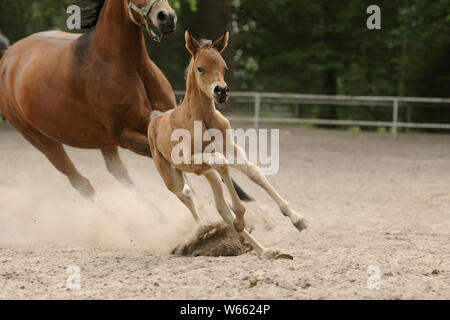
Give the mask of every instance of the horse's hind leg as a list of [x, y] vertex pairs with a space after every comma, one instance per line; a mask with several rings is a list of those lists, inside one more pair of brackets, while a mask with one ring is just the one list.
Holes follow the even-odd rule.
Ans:
[[44, 135], [24, 122], [13, 117], [9, 117], [9, 120], [30, 143], [44, 154], [51, 163], [62, 173], [67, 176], [72, 186], [81, 193], [83, 197], [90, 199], [94, 197], [95, 191], [88, 179], [87, 179], [80, 174], [68, 156], [62, 144], [55, 141]]
[[121, 184], [128, 188], [134, 188], [134, 183], [130, 177], [127, 169], [121, 159], [119, 152], [118, 147], [112, 147], [110, 148], [106, 148], [101, 150], [103, 156], [108, 170], [116, 179]]
[[48, 141], [42, 141], [45, 139], [37, 138], [40, 140], [39, 147], [32, 142], [48, 159], [60, 172], [67, 176], [71, 184], [75, 189], [79, 191], [82, 196], [88, 199], [92, 199], [95, 195], [95, 191], [89, 180], [82, 176], [76, 168], [64, 149], [63, 145], [48, 139]]

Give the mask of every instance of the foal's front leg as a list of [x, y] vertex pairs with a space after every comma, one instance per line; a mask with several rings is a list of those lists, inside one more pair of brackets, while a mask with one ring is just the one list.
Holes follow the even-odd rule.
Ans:
[[241, 232], [245, 229], [245, 220], [244, 218], [246, 210], [239, 197], [235, 188], [232, 180], [230, 174], [230, 168], [229, 164], [227, 160], [223, 154], [219, 153], [210, 154], [205, 153], [201, 154], [194, 155], [194, 162], [197, 157], [202, 157], [201, 160], [209, 166], [215, 169], [219, 173], [228, 189], [231, 198], [232, 204], [232, 209], [236, 216], [234, 224], [236, 231]]
[[[234, 215], [227, 203], [223, 191], [221, 178], [215, 169], [208, 170], [204, 175], [210, 184], [213, 191], [216, 205], [217, 209], [222, 217], [229, 225], [233, 226], [235, 219]], [[239, 233], [253, 248], [261, 257], [268, 259], [294, 259], [291, 255], [281, 253], [277, 250], [271, 250], [266, 248], [261, 244], [253, 237], [252, 237], [248, 231], [244, 229], [243, 231]]]
[[285, 200], [281, 196], [270, 184], [260, 168], [254, 164], [248, 161], [247, 157], [244, 151], [238, 146], [234, 143], [234, 147], [237, 153], [237, 159], [239, 160], [237, 164], [231, 164], [232, 167], [237, 169], [245, 174], [255, 183], [262, 187], [274, 200], [278, 205], [281, 211], [284, 216], [289, 217], [294, 226], [300, 231], [306, 229], [307, 227], [306, 219], [301, 215], [292, 209], [290, 203]]

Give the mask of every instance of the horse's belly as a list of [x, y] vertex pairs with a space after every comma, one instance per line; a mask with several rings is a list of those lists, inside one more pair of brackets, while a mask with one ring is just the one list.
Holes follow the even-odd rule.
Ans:
[[71, 121], [69, 122], [60, 121], [53, 124], [46, 121], [39, 121], [39, 123], [35, 125], [33, 124], [38, 130], [55, 140], [63, 144], [76, 148], [95, 149], [99, 149], [117, 145], [120, 143], [112, 138], [110, 134], [105, 130], [101, 130], [102, 125], [97, 123], [90, 123], [86, 122], [81, 125]]
[[118, 144], [103, 123], [99, 120], [92, 107], [87, 104], [77, 100], [76, 96], [67, 95], [62, 92], [59, 93], [50, 91], [42, 90], [29, 97], [20, 106], [24, 119], [41, 132], [57, 141], [67, 145], [79, 148], [100, 148]]
[[78, 104], [73, 101], [75, 99], [62, 99], [62, 101], [56, 99], [42, 104], [36, 101], [28, 107], [27, 118], [33, 126], [53, 139], [70, 146], [80, 148], [92, 148], [96, 149], [119, 144], [112, 136], [112, 135], [100, 120], [98, 120], [92, 108], [88, 107], [83, 104]]

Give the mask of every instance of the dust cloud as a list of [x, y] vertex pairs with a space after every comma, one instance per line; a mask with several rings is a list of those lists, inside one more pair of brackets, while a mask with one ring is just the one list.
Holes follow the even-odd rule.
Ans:
[[0, 207], [0, 245], [26, 245], [40, 243], [46, 243], [65, 246], [80, 246], [99, 247], [107, 249], [138, 250], [147, 250], [157, 253], [168, 253], [184, 239], [192, 236], [196, 229], [194, 221], [187, 211], [172, 198], [168, 191], [162, 188], [156, 195], [154, 189], [151, 196], [137, 193], [123, 188], [119, 185], [102, 186], [97, 195], [95, 201], [84, 200], [76, 192], [64, 187], [59, 189], [49, 183], [33, 180], [21, 175], [15, 182], [9, 185], [0, 185], [0, 199], [2, 199]]

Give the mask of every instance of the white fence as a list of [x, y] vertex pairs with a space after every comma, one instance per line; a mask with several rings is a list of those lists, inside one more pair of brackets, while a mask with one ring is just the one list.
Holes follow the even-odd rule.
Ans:
[[[421, 123], [399, 122], [399, 110], [403, 104], [419, 103], [424, 104], [450, 104], [450, 99], [442, 98], [390, 97], [360, 96], [339, 96], [296, 94], [262, 93], [256, 92], [233, 92], [232, 98], [241, 98], [252, 99], [254, 102], [254, 113], [252, 117], [238, 117], [232, 116], [228, 117], [231, 121], [250, 122], [258, 129], [260, 122], [273, 123], [284, 123], [345, 126], [360, 126], [389, 127], [392, 129], [393, 136], [397, 137], [398, 128], [412, 128], [433, 129], [450, 130], [450, 124], [446, 123]], [[277, 117], [261, 117], [261, 104], [267, 101], [273, 104], [273, 101], [283, 101], [283, 104], [293, 104], [298, 112], [300, 105], [331, 105], [344, 106], [367, 105], [379, 107], [388, 107], [392, 108], [392, 121], [370, 121], [358, 120], [312, 119]], [[177, 97], [185, 95], [181, 90], [176, 92]], [[408, 115], [411, 108], [408, 104]]]

